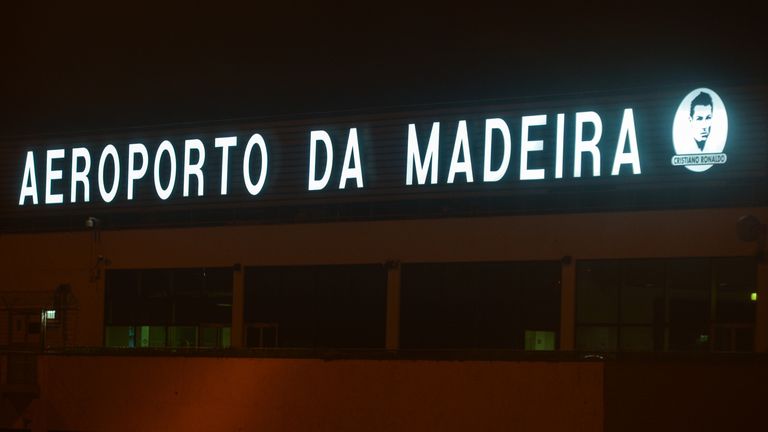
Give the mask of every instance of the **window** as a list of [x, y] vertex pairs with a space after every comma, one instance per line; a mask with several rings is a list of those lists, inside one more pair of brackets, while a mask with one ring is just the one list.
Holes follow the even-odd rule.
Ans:
[[482, 262], [478, 263], [431, 263], [402, 265], [400, 347], [407, 349], [463, 349], [467, 348], [552, 350], [556, 348], [560, 322], [560, 262]]
[[251, 347], [351, 348], [380, 348], [384, 347], [386, 304], [386, 269], [381, 265], [366, 265], [252, 267], [245, 270], [245, 304], [246, 344]]
[[756, 262], [752, 259], [729, 258], [718, 260], [714, 268], [715, 289], [713, 335], [712, 339], [713, 349], [719, 351], [753, 351], [754, 331], [754, 325], [756, 318], [756, 293], [753, 300], [753, 295], [756, 291]]
[[112, 270], [106, 272], [105, 319], [106, 326], [105, 341], [107, 346], [137, 348], [224, 348], [229, 347], [232, 300], [232, 268], [194, 268], [182, 269]]
[[576, 321], [576, 344], [578, 350], [591, 351], [752, 351], [756, 307], [750, 297], [756, 286], [756, 264], [753, 258], [694, 258], [686, 259], [610, 260], [579, 262], [577, 266]]

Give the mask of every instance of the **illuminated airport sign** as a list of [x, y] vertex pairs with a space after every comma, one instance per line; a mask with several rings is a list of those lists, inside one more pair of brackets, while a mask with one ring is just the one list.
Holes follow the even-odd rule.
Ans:
[[683, 166], [694, 172], [702, 172], [710, 169], [713, 165], [726, 163], [728, 157], [723, 151], [725, 147], [728, 133], [728, 118], [724, 103], [714, 91], [706, 88], [699, 88], [689, 93], [681, 102], [675, 116], [673, 130], [673, 138], [675, 153], [671, 163], [676, 166]]
[[[227, 197], [233, 188], [256, 199], [283, 182], [302, 185], [301, 192], [308, 195], [335, 190], [339, 193], [375, 189], [383, 179], [409, 193], [438, 184], [448, 188], [458, 185], [551, 182], [603, 177], [610, 178], [644, 176], [650, 159], [643, 155], [651, 147], [656, 154], [662, 146], [668, 168], [700, 175], [729, 161], [725, 151], [728, 135], [728, 117], [723, 99], [711, 88], [696, 88], [670, 104], [666, 139], [650, 142], [637, 119], [647, 114], [632, 104], [613, 104], [610, 114], [581, 105], [574, 109], [537, 107], [529, 112], [503, 111], [469, 118], [453, 113], [445, 118], [401, 119], [399, 124], [388, 125], [387, 152], [381, 152], [381, 161], [368, 155], [379, 146], [376, 124], [363, 119], [357, 124], [329, 127], [311, 127], [293, 134], [301, 138], [291, 145], [304, 147], [300, 168], [290, 171], [279, 164], [289, 159], [274, 154], [287, 151], [279, 133], [259, 129], [241, 133], [198, 136], [188, 131], [185, 138], [164, 137], [120, 143], [104, 142], [30, 149], [23, 153], [16, 195], [18, 206], [63, 205], [78, 203], [133, 201], [140, 190], [158, 200]], [[271, 177], [275, 169], [283, 171], [279, 180]], [[379, 167], [386, 160], [391, 172]], [[285, 172], [292, 172], [295, 178], [286, 178]]]

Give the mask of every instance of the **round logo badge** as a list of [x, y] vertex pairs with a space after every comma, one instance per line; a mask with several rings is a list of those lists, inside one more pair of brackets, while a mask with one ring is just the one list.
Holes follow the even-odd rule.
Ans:
[[678, 107], [673, 124], [673, 141], [675, 154], [672, 158], [672, 164], [676, 166], [683, 166], [692, 172], [702, 172], [710, 169], [713, 165], [726, 163], [727, 155], [723, 153], [726, 143], [728, 131], [728, 120], [726, 111], [723, 101], [713, 90], [706, 88], [697, 88], [686, 95]]

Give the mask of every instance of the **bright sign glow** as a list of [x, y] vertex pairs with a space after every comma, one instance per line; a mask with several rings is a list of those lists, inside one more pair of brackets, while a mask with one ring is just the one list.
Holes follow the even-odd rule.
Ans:
[[547, 115], [537, 115], [535, 116], [524, 116], [522, 119], [521, 133], [522, 133], [520, 148], [521, 146], [520, 165], [520, 180], [539, 180], [545, 178], [545, 169], [541, 168], [537, 169], [528, 169], [528, 152], [541, 152], [544, 148], [544, 140], [529, 140], [529, 128], [539, 126], [545, 126], [547, 122]]
[[[194, 175], [197, 180], [197, 196], [202, 196], [204, 189], [204, 178], [202, 168], [205, 161], [205, 149], [203, 143], [198, 139], [189, 139], [185, 141], [185, 145], [183, 175], [183, 197], [189, 197], [190, 177]], [[191, 162], [193, 152], [197, 153], [197, 161], [194, 163]]]
[[[156, 153], [154, 161], [154, 183], [157, 194], [160, 199], [165, 200], [169, 198], [174, 188], [176, 176], [176, 156], [172, 145], [169, 140], [164, 140], [159, 147]], [[168, 155], [170, 167], [169, 178], [166, 188], [161, 185], [160, 170], [160, 165], [164, 154]]]
[[713, 90], [706, 88], [697, 88], [686, 95], [679, 106], [674, 119], [673, 130], [673, 141], [676, 155], [672, 159], [672, 164], [676, 166], [685, 166], [689, 171], [700, 172], [706, 171], [716, 164], [724, 164], [727, 160], [727, 156], [723, 151], [725, 147], [728, 133], [728, 116], [723, 102]]
[[[333, 148], [330, 136], [326, 131], [311, 131], [310, 136], [310, 153], [309, 176], [309, 181], [308, 190], [323, 190], [330, 180], [333, 157]], [[318, 140], [324, 144], [326, 155], [324, 173], [320, 179], [316, 179], [317, 146]]]
[[[148, 165], [148, 153], [146, 148], [142, 143], [129, 144], [128, 169], [128, 177], [127, 200], [133, 200], [134, 181], [142, 179], [146, 173]], [[136, 155], [140, 156], [141, 161], [140, 168], [135, 168], [135, 157]]]
[[[83, 202], [90, 202], [90, 182], [88, 176], [87, 176], [91, 168], [91, 159], [90, 154], [86, 148], [81, 147], [72, 149], [72, 175], [71, 179], [70, 202], [77, 202], [77, 185], [82, 183], [83, 195]], [[79, 160], [83, 160], [83, 170], [78, 170]]]
[[436, 184], [438, 172], [437, 167], [439, 155], [439, 136], [440, 122], [434, 122], [430, 133], [426, 152], [423, 161], [420, 153], [415, 124], [408, 124], [408, 131], [407, 162], [406, 185], [413, 185], [413, 170], [416, 170], [417, 181], [420, 186], [426, 183], [427, 174], [430, 173], [430, 184]]
[[[486, 119], [485, 125], [484, 156], [484, 174], [483, 178], [484, 182], [497, 182], [503, 178], [508, 168], [510, 162], [511, 146], [511, 140], [509, 128], [504, 120], [498, 118]], [[492, 149], [494, 130], [498, 130], [502, 134], [503, 150], [503, 155], [502, 160], [499, 166], [495, 171], [492, 167]]]
[[[581, 177], [582, 173], [582, 158], [584, 153], [590, 153], [592, 161], [592, 175], [596, 177], [600, 175], [600, 152], [597, 146], [602, 136], [602, 120], [596, 112], [590, 111], [588, 112], [580, 112], [576, 113], [576, 123], [574, 149], [575, 154], [574, 163], [574, 177]], [[589, 139], [584, 140], [584, 130], [587, 123], [592, 124], [594, 131], [593, 136]]]
[[237, 146], [237, 137], [220, 137], [215, 139], [215, 148], [222, 148], [222, 159], [221, 178], [220, 195], [227, 195], [228, 189], [228, 178], [229, 156], [229, 148]]
[[[325, 189], [329, 182], [332, 174], [334, 154], [332, 140], [330, 134], [323, 130], [312, 130], [310, 135], [309, 178], [308, 191], [317, 191]], [[363, 188], [363, 175], [358, 135], [357, 128], [351, 128], [349, 132], [338, 189], [345, 189], [348, 181], [354, 178], [357, 188]], [[317, 142], [322, 142], [324, 146], [325, 156], [323, 160], [324, 166], [323, 176], [319, 180], [316, 175], [318, 163]]]
[[[268, 156], [266, 144], [263, 138], [260, 134], [253, 134], [246, 145], [245, 153], [243, 161], [243, 175], [246, 187], [250, 195], [256, 195], [260, 193], [264, 185], [268, 168]], [[254, 146], [258, 146], [261, 159], [261, 166], [258, 179], [256, 183], [253, 183], [251, 179], [251, 156]]]
[[54, 160], [64, 158], [65, 152], [63, 149], [47, 150], [46, 165], [46, 183], [45, 200], [46, 204], [58, 204], [63, 202], [63, 194], [52, 194], [52, 181], [62, 179], [62, 171], [53, 169], [52, 165]]
[[[633, 111], [632, 109], [625, 109], [623, 115], [619, 137], [617, 144], [616, 154], [612, 168], [611, 175], [615, 176], [619, 175], [621, 165], [626, 164], [631, 164], [633, 174], [640, 174], [641, 172], [639, 156]], [[629, 144], [629, 151], [625, 153], [626, 144]]]
[[339, 185], [339, 189], [345, 189], [347, 180], [354, 179], [357, 188], [363, 188], [363, 183], [362, 166], [360, 158], [360, 153], [357, 130], [355, 127], [350, 130], [347, 146], [345, 153], [342, 172]]
[[[98, 184], [100, 193], [103, 201], [107, 203], [111, 202], [117, 194], [119, 185], [120, 167], [119, 158], [115, 146], [110, 144], [106, 147], [102, 153], [99, 161], [98, 176]], [[113, 176], [111, 188], [107, 190], [105, 176], [105, 170], [108, 158], [112, 160], [113, 172]]]
[[[182, 140], [159, 139], [150, 143], [133, 140], [128, 144], [104, 142], [101, 151], [88, 147], [60, 147], [25, 151], [19, 190], [19, 206], [38, 205], [41, 200], [46, 205], [92, 202], [91, 187], [98, 188], [98, 196], [103, 203], [131, 201], [151, 195], [161, 200], [177, 197], [191, 200], [216, 193], [223, 197], [233, 192], [253, 196], [262, 195], [270, 177], [270, 162], [279, 164], [274, 183], [298, 184], [301, 192], [323, 196], [319, 191], [361, 189], [379, 186], [381, 179], [398, 184], [385, 186], [429, 189], [430, 185], [466, 185], [477, 183], [561, 181], [600, 177], [610, 166], [610, 177], [643, 175], [641, 154], [645, 145], [654, 146], [653, 153], [668, 152], [673, 166], [683, 166], [693, 172], [702, 172], [727, 160], [724, 150], [728, 131], [728, 120], [724, 105], [718, 94], [707, 88], [698, 88], [688, 93], [681, 102], [672, 101], [671, 107], [677, 106], [675, 117], [670, 119], [672, 142], [643, 142], [643, 118], [656, 118], [639, 114], [636, 106], [616, 105], [606, 112], [595, 109], [542, 111], [511, 116], [506, 113], [471, 117], [454, 115], [452, 119], [403, 120], [398, 133], [387, 133], [384, 153], [388, 164], [399, 160], [400, 171], [381, 171], [371, 156], [381, 143], [366, 124], [346, 125], [340, 134], [338, 126], [292, 133], [291, 137], [302, 137], [299, 144], [305, 151], [299, 171], [304, 178], [285, 178], [297, 172], [295, 159], [290, 160], [290, 169], [282, 165], [287, 160], [280, 152], [274, 156], [265, 136], [272, 139], [273, 134], [251, 133], [244, 147], [238, 143], [246, 137], [229, 133], [215, 138], [194, 134]], [[278, 151], [296, 144], [277, 135]], [[390, 152], [393, 142], [399, 150]]]
[[[465, 176], [467, 184], [473, 182], [472, 162], [469, 147], [469, 141], [467, 129], [467, 122], [463, 120], [459, 122], [454, 145], [447, 182], [449, 184], [453, 183], [457, 173]], [[462, 161], [458, 161], [461, 157]]]

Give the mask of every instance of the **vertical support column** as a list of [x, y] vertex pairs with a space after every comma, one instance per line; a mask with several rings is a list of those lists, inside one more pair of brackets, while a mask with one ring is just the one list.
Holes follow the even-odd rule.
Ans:
[[244, 348], [244, 270], [240, 264], [234, 265], [233, 278], [232, 305], [231, 340], [231, 348]]
[[576, 266], [571, 257], [564, 257], [561, 261], [561, 303], [560, 326], [560, 345], [559, 349], [562, 351], [573, 351], [575, 348], [575, 304]]
[[755, 351], [764, 353], [768, 351], [768, 258], [758, 259], [757, 282], [757, 300], [756, 311], [755, 334]]
[[39, 393], [29, 406], [31, 417], [31, 430], [34, 432], [44, 432], [48, 431], [47, 416], [50, 396], [49, 395], [49, 364], [50, 358], [45, 355], [35, 355], [34, 359], [36, 371], [36, 383], [39, 389]]
[[[106, 290], [106, 269], [98, 279], [88, 281], [89, 287], [96, 295], [96, 304], [101, 306], [94, 310], [97, 319], [98, 325], [95, 331], [95, 339], [86, 341], [78, 340], [78, 334], [79, 330], [75, 329], [73, 340], [68, 341], [69, 344], [75, 346], [78, 344], [86, 346], [106, 346], [106, 333], [105, 335], [106, 323], [105, 310], [106, 298], [105, 294]], [[71, 310], [67, 309], [63, 314], [69, 314]], [[66, 325], [72, 325], [70, 322]], [[69, 316], [64, 319], [69, 319]]]
[[386, 325], [385, 348], [388, 350], [395, 350], [399, 349], [399, 334], [400, 312], [400, 298], [401, 278], [400, 263], [396, 261], [388, 261], [384, 264], [387, 272], [386, 307]]
[[[74, 346], [106, 346], [106, 318], [105, 314], [106, 296], [106, 276], [107, 268], [110, 263], [109, 255], [105, 255], [102, 247], [101, 234], [97, 219], [93, 219], [91, 228], [93, 233], [85, 233], [88, 237], [84, 240], [89, 241], [89, 252], [87, 256], [85, 270], [82, 281], [87, 284], [88, 292], [95, 292], [94, 300], [97, 307], [93, 309], [93, 315], [88, 314], [91, 318], [81, 315], [77, 317], [78, 324], [73, 333], [73, 338], [67, 342]], [[69, 321], [66, 326], [74, 325], [74, 320], [70, 320], [70, 315], [63, 318]], [[70, 309], [61, 310], [62, 316], [70, 314]], [[85, 326], [84, 319], [95, 319]], [[91, 329], [83, 333], [82, 328]]]

